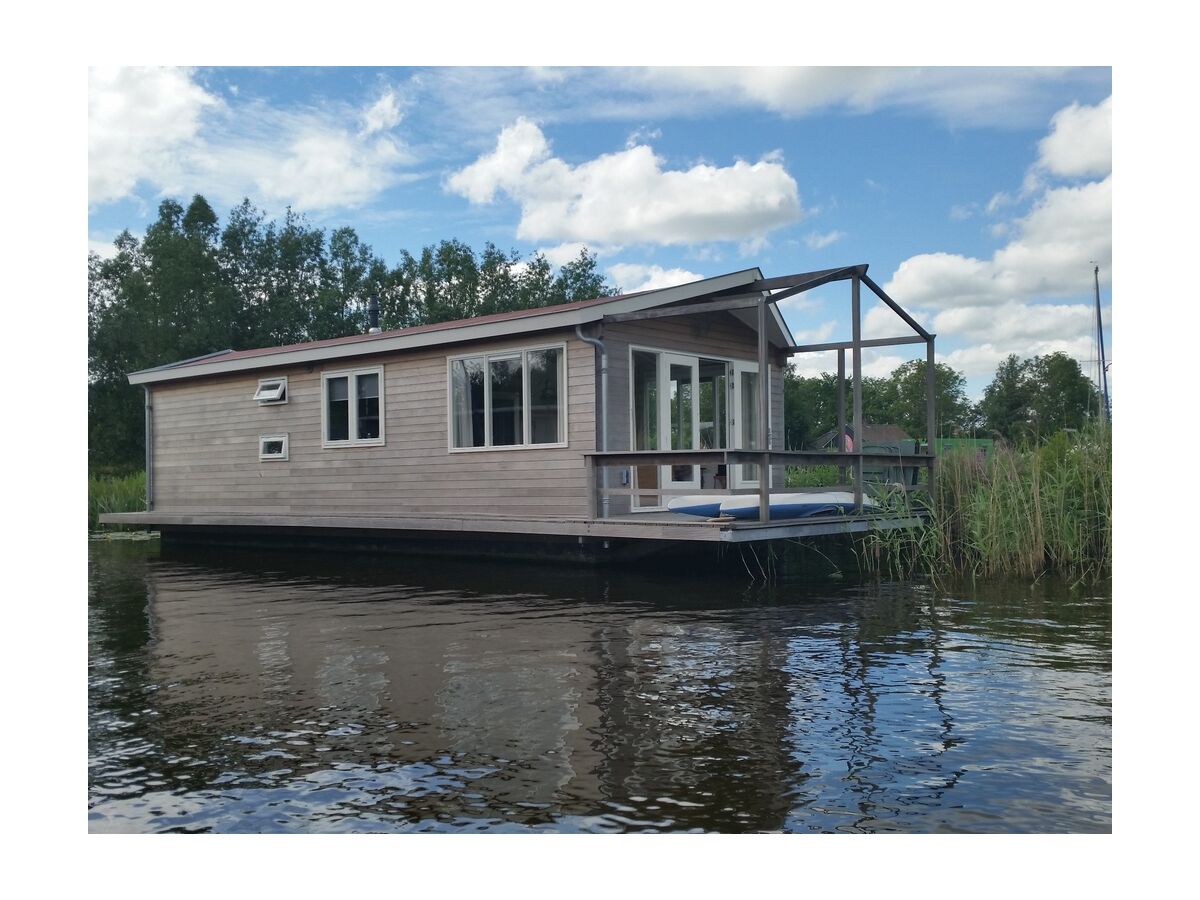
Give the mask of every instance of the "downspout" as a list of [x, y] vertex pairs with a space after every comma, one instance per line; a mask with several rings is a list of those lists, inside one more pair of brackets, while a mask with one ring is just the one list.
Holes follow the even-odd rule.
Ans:
[[151, 512], [154, 508], [153, 479], [153, 455], [152, 451], [153, 445], [153, 409], [151, 401], [151, 391], [148, 385], [144, 385], [145, 403], [145, 457], [146, 479], [146, 510]]
[[[608, 441], [607, 417], [608, 405], [608, 355], [606, 346], [602, 340], [584, 335], [582, 324], [576, 326], [576, 332], [579, 339], [593, 346], [600, 353], [600, 405], [601, 409], [599, 426], [600, 448], [601, 452], [608, 452]], [[599, 477], [599, 488], [601, 492], [601, 518], [608, 518], [610, 499], [606, 491], [608, 480], [608, 466], [600, 468]]]

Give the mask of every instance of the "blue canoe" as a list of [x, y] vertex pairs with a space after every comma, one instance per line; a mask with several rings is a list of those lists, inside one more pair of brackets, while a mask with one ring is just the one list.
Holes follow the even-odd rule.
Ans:
[[[774, 493], [770, 495], [770, 519], [802, 518], [823, 515], [834, 515], [852, 512], [854, 508], [854, 495], [849, 492], [814, 492], [810, 493]], [[759, 496], [752, 494], [731, 496], [698, 495], [673, 498], [668, 504], [668, 509], [673, 512], [713, 518], [720, 516], [731, 516], [735, 518], [757, 520], [759, 516]], [[877, 505], [868, 498], [863, 498], [864, 507]]]

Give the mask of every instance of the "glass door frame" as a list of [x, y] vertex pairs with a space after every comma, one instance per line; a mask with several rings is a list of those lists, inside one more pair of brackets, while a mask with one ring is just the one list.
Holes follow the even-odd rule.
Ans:
[[[731, 449], [742, 449], [740, 437], [740, 374], [744, 372], [758, 373], [757, 361], [744, 360], [709, 352], [691, 354], [646, 345], [630, 344], [628, 348], [630, 444], [632, 448], [637, 427], [635, 409], [634, 352], [654, 354], [658, 360], [656, 379], [659, 413], [657, 448], [665, 452], [664, 441], [669, 440], [670, 406], [668, 390], [670, 358], [693, 366], [693, 442], [695, 447], [699, 447], [699, 376], [701, 359], [724, 362], [730, 367], [727, 382], [728, 397], [725, 406], [727, 442]], [[672, 487], [699, 488], [700, 466], [695, 466], [693, 479], [687, 482], [671, 481], [670, 467], [661, 467], [659, 485], [645, 490], [644, 495], [656, 494], [658, 490]], [[741, 466], [729, 466], [726, 475], [727, 489], [741, 489], [757, 488], [759, 481], [739, 479]], [[660, 511], [666, 508], [666, 502], [656, 506], [640, 505], [641, 495], [635, 494], [631, 499], [631, 510], [636, 511]], [[637, 489], [635, 466], [631, 469], [630, 486]]]
[[[659, 354], [658, 378], [659, 382], [659, 426], [660, 444], [666, 444], [662, 450], [699, 450], [699, 356], [663, 351]], [[674, 365], [688, 368], [691, 372], [690, 387], [690, 418], [691, 446], [673, 446], [672, 437], [673, 418], [671, 408], [670, 386], [672, 381], [670, 369]], [[696, 465], [691, 466], [691, 477], [684, 479], [675, 478], [675, 470], [683, 467], [666, 465], [661, 468], [660, 483], [664, 489], [700, 489], [700, 467]]]
[[[731, 386], [733, 401], [730, 405], [733, 417], [732, 436], [733, 449], [763, 449], [752, 445], [757, 444], [757, 432], [749, 441], [744, 437], [743, 422], [746, 416], [742, 388], [742, 380], [745, 374], [759, 375], [757, 362], [734, 360]], [[759, 478], [745, 478], [742, 471], [748, 464], [731, 465], [729, 483], [730, 487], [736, 489], [757, 489], [760, 485]], [[753, 399], [755, 406], [753, 417], [757, 419], [759, 411], [758, 405], [761, 391], [768, 389], [762, 378], [758, 377], [757, 381], [758, 389], [755, 393]], [[770, 431], [770, 415], [768, 415], [768, 434]]]

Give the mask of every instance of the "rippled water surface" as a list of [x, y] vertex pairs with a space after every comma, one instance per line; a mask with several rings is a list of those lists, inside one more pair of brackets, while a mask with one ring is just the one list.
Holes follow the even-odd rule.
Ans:
[[897, 832], [1104, 831], [1111, 830], [1111, 604], [1108, 589], [998, 584], [938, 590], [924, 584], [842, 585], [781, 581], [770, 589], [750, 587], [745, 578], [593, 571], [485, 563], [161, 550], [157, 542], [93, 541], [90, 548], [89, 811], [91, 831], [343, 832], [366, 831], [673, 831]]

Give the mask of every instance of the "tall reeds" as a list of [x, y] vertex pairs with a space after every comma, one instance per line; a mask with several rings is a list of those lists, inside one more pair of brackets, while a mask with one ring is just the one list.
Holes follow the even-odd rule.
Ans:
[[[952, 450], [939, 458], [936, 492], [931, 505], [925, 498], [926, 526], [871, 533], [863, 542], [867, 567], [902, 574], [918, 569], [930, 574], [1033, 577], [1049, 569], [1080, 580], [1104, 576], [1111, 566], [1112, 534], [1112, 491], [1111, 434], [1107, 428], [1095, 427], [1073, 435], [1059, 434], [1040, 447], [1023, 448], [995, 447], [990, 455], [982, 459], [970, 451]], [[878, 499], [896, 513], [906, 512], [909, 504], [923, 502], [897, 490]]]
[[145, 472], [140, 471], [125, 475], [88, 474], [88, 499], [89, 531], [96, 530], [99, 526], [98, 518], [101, 514], [113, 512], [137, 512], [145, 509]]

